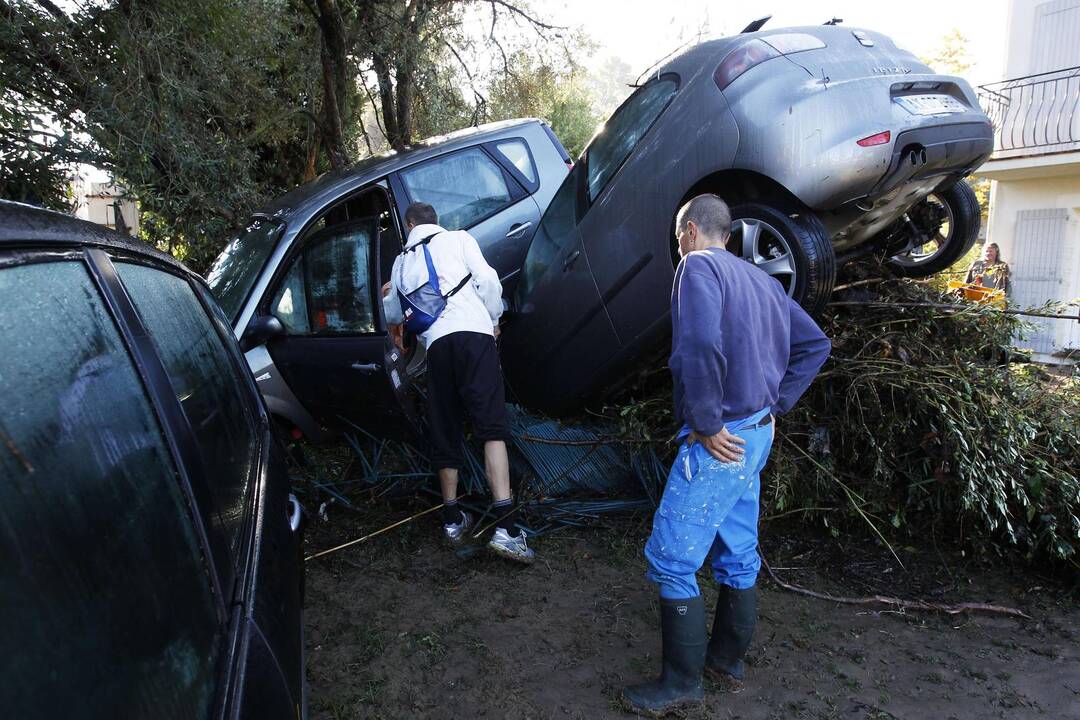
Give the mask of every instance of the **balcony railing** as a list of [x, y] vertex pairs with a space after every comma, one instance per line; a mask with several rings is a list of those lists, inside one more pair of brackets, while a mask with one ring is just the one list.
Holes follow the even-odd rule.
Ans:
[[1076, 150], [1080, 150], [1080, 66], [980, 86], [978, 92], [979, 100], [995, 127], [995, 144], [994, 159]]

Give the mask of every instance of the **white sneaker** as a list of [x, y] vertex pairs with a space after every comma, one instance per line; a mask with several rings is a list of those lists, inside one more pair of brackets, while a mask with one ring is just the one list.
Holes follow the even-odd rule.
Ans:
[[444, 536], [449, 543], [456, 546], [461, 544], [465, 541], [467, 532], [473, 526], [473, 518], [467, 511], [461, 510], [462, 520], [460, 523], [443, 524], [443, 530]]
[[504, 528], [497, 528], [487, 546], [491, 551], [505, 558], [526, 564], [532, 564], [535, 559], [535, 554], [527, 545], [525, 532], [521, 531], [519, 535], [511, 536]]

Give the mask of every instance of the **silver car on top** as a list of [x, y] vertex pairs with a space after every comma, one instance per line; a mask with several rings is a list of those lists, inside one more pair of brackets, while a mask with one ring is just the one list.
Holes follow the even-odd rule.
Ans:
[[832, 292], [837, 266], [862, 254], [878, 253], [900, 274], [927, 275], [950, 266], [970, 248], [978, 233], [980, 212], [973, 191], [962, 181], [992, 153], [992, 129], [971, 88], [962, 78], [939, 75], [883, 34], [833, 25], [762, 30], [760, 20], [741, 34], [696, 45], [654, 72], [619, 108], [591, 142], [547, 208], [526, 257], [513, 304], [514, 315], [503, 331], [503, 358], [513, 396], [528, 405], [556, 413], [571, 410], [628, 379], [650, 354], [662, 352], [669, 332], [668, 300], [677, 259], [673, 217], [681, 204], [698, 193], [714, 192], [728, 201], [735, 217], [732, 250], [774, 276], [808, 311], [820, 312]]

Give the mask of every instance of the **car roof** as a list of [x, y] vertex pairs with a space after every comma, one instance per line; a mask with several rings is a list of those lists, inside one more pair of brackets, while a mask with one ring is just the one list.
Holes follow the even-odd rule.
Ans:
[[97, 246], [121, 250], [169, 265], [188, 274], [194, 274], [181, 263], [171, 256], [161, 252], [142, 242], [98, 224], [82, 220], [59, 212], [21, 203], [0, 199], [0, 249], [15, 247], [36, 246], [50, 248], [78, 246]]
[[667, 73], [673, 73], [683, 76], [688, 76], [701, 68], [702, 63], [709, 61], [719, 62], [721, 53], [738, 46], [749, 40], [759, 38], [766, 39], [770, 36], [796, 33], [814, 36], [827, 43], [842, 35], [848, 35], [856, 31], [868, 34], [877, 42], [886, 40], [892, 45], [892, 39], [878, 32], [867, 30], [861, 27], [848, 25], [815, 25], [813, 26], [786, 26], [768, 27], [752, 33], [742, 33], [709, 40], [688, 47], [676, 54], [662, 65], [640, 80], [641, 84], [649, 79]]
[[426, 139], [415, 144], [403, 151], [393, 151], [360, 160], [344, 168], [324, 173], [317, 178], [277, 197], [257, 211], [256, 215], [265, 215], [284, 219], [311, 200], [324, 195], [334, 196], [342, 189], [346, 189], [369, 179], [374, 180], [418, 162], [503, 135], [510, 129], [545, 122], [535, 118], [521, 118], [485, 124]]

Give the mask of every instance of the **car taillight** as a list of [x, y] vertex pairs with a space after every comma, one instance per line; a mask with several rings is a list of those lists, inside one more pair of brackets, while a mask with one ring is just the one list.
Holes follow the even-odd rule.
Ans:
[[768, 44], [759, 39], [753, 39], [730, 51], [722, 61], [714, 73], [714, 80], [718, 88], [722, 91], [732, 82], [748, 70], [764, 61], [780, 56], [779, 52]]
[[891, 138], [891, 132], [887, 130], [864, 138], [857, 141], [858, 146], [869, 147], [887, 144]]

